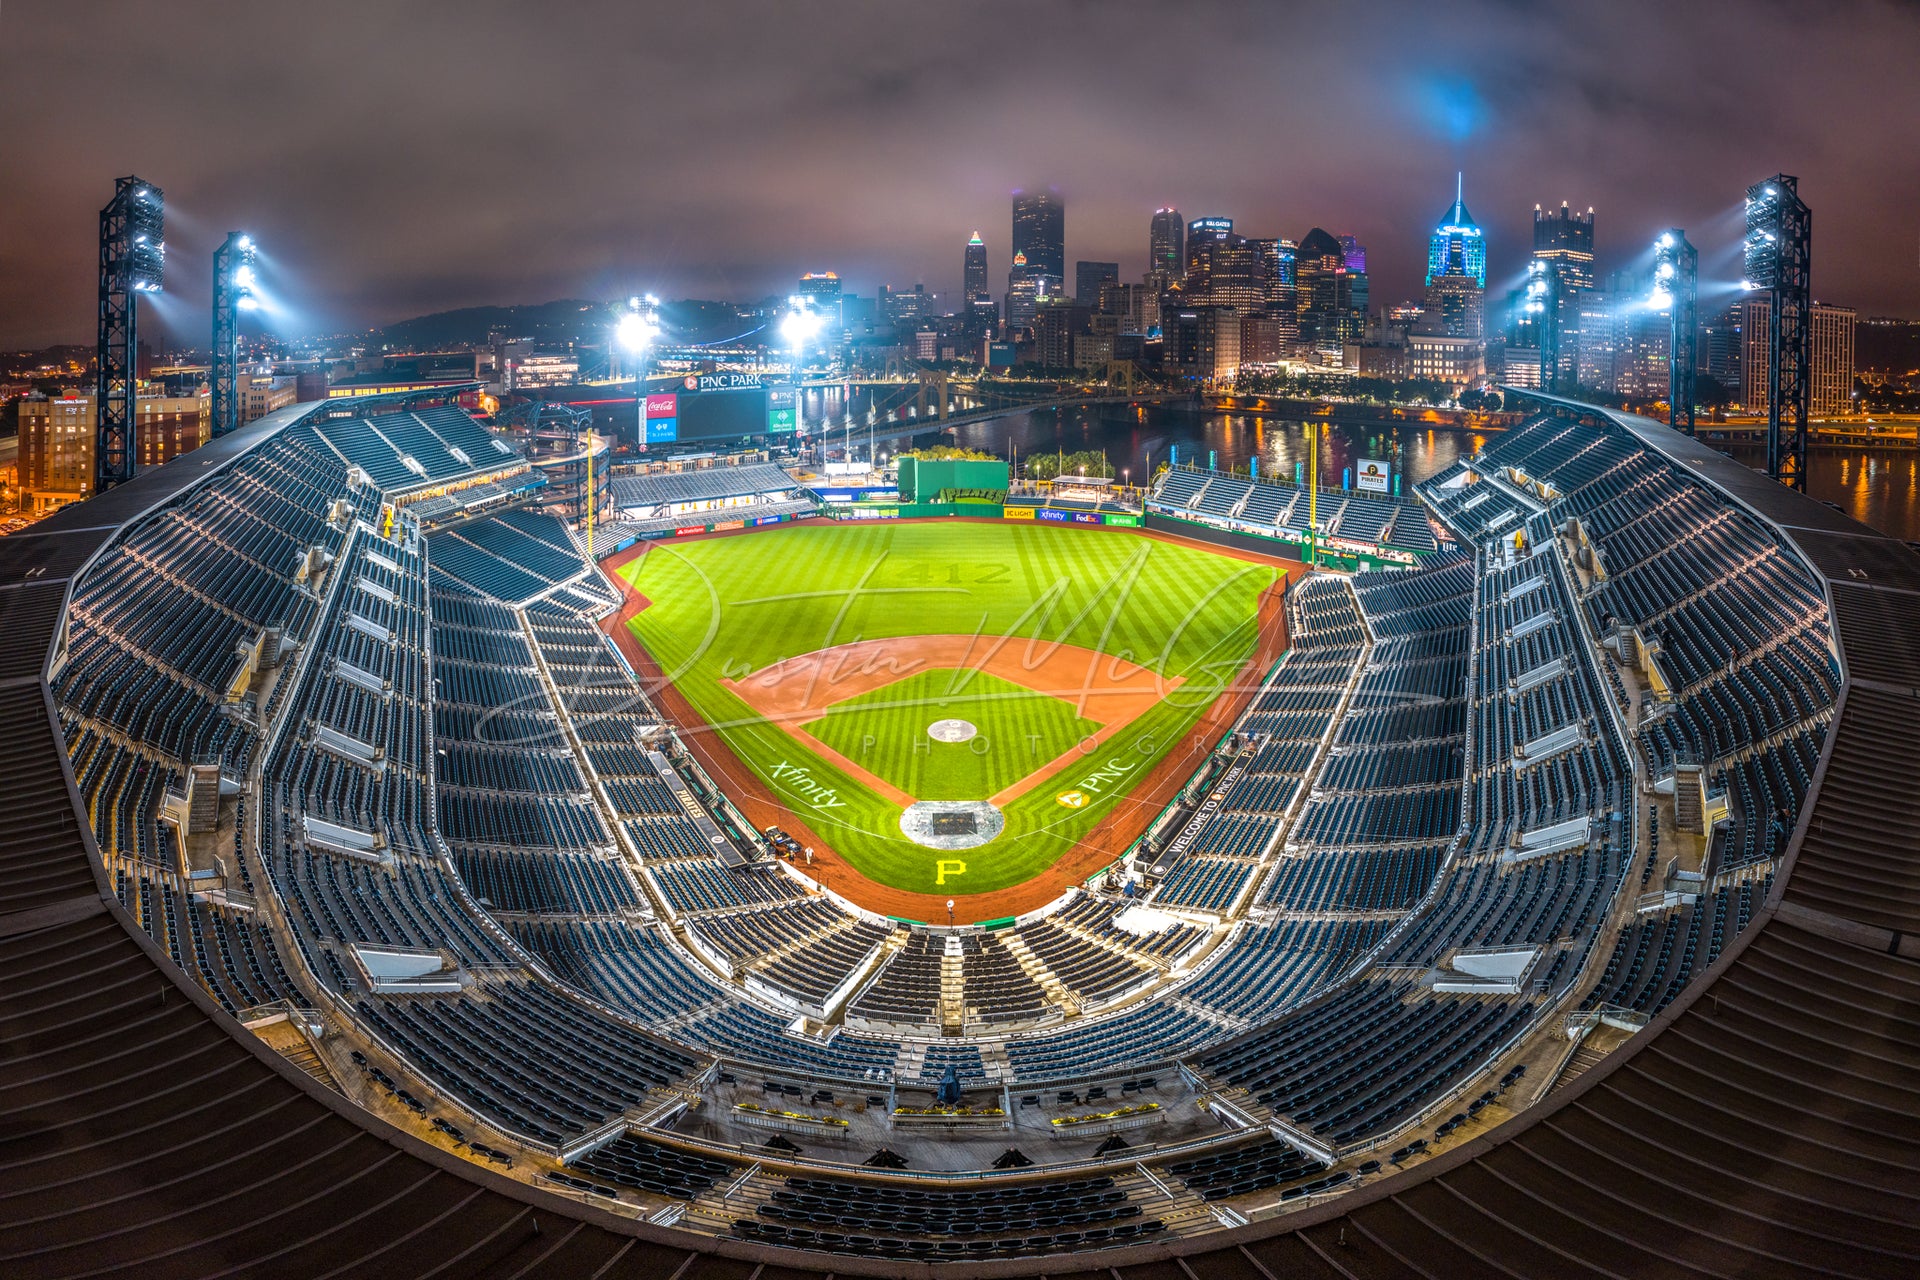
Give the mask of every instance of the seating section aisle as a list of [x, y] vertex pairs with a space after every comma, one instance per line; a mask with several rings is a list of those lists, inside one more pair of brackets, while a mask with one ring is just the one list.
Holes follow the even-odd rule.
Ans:
[[1231, 1084], [1246, 1088], [1291, 1122], [1339, 1146], [1382, 1131], [1415, 1117], [1426, 1104], [1484, 1065], [1531, 1017], [1533, 1001], [1517, 998], [1419, 995], [1413, 983], [1371, 978], [1341, 986], [1323, 999], [1201, 1059], [1205, 1068]]
[[1633, 1009], [1650, 1016], [1659, 1014], [1696, 974], [1711, 966], [1728, 943], [1746, 928], [1771, 888], [1773, 877], [1769, 875], [1728, 885], [1713, 893], [1671, 910], [1642, 915], [1621, 932], [1594, 989], [1581, 1001], [1583, 1010], [1604, 1006]]
[[629, 1133], [575, 1161], [571, 1166], [595, 1179], [687, 1200], [704, 1192], [722, 1178], [737, 1171], [738, 1166], [686, 1152]]
[[588, 562], [564, 526], [555, 516], [525, 511], [511, 511], [476, 519], [437, 531], [430, 538], [430, 555], [436, 570], [485, 595], [511, 605], [524, 605], [537, 598], [552, 597], [574, 607], [611, 606], [619, 601]]
[[[1287, 482], [1248, 478], [1215, 471], [1176, 468], [1165, 472], [1146, 504], [1149, 510], [1183, 518], [1271, 535], [1304, 536], [1309, 522], [1310, 506], [1306, 489]], [[1323, 535], [1425, 556], [1441, 550], [1423, 510], [1415, 500], [1322, 488], [1313, 514]]]

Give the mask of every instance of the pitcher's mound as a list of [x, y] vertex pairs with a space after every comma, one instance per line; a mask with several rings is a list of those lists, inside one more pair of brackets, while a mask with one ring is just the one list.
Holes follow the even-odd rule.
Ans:
[[935, 741], [946, 743], [963, 743], [971, 740], [977, 736], [978, 731], [975, 725], [963, 719], [951, 718], [939, 720], [930, 725], [927, 730], [928, 736]]

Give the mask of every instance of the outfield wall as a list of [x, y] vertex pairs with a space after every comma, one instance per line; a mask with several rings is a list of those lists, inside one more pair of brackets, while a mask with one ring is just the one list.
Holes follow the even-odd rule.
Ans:
[[1124, 512], [1093, 512], [988, 503], [903, 503], [896, 504], [836, 506], [826, 508], [822, 513], [830, 518], [843, 521], [897, 520], [948, 517], [1133, 528], [1142, 527], [1142, 518], [1136, 514]]
[[[817, 514], [824, 519], [851, 522], [960, 518], [1111, 528], [1140, 528], [1280, 560], [1304, 563], [1307, 552], [1304, 540], [1247, 531], [1177, 517], [1149, 509], [1146, 513], [1080, 511], [1037, 506], [988, 503], [901, 503], [885, 504], [837, 504], [823, 507]], [[1421, 559], [1413, 552], [1349, 542], [1333, 537], [1321, 541], [1317, 563], [1322, 567], [1347, 571], [1417, 567]], [[596, 559], [603, 559], [643, 541], [740, 531], [815, 518], [814, 512], [692, 523], [650, 531], [612, 545], [602, 543], [596, 547]]]

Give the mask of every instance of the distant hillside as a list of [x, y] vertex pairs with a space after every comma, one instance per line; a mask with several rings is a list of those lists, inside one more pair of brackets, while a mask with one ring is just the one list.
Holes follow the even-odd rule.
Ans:
[[[561, 299], [539, 304], [469, 307], [399, 321], [374, 332], [377, 340], [396, 349], [429, 350], [485, 343], [493, 333], [558, 346], [573, 344], [599, 345], [607, 341], [607, 328], [616, 311], [613, 304], [577, 299]], [[755, 329], [763, 320], [739, 304], [693, 300], [664, 303], [660, 311], [665, 340], [679, 343], [724, 341]]]
[[577, 299], [562, 299], [540, 304], [470, 307], [403, 320], [376, 331], [377, 339], [397, 349], [426, 350], [483, 343], [496, 332], [511, 338], [528, 338], [561, 346], [573, 342], [602, 341], [609, 313], [605, 304]]

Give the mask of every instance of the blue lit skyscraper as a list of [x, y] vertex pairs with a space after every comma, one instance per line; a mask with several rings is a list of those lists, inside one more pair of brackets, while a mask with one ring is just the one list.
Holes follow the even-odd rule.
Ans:
[[1463, 201], [1463, 176], [1457, 175], [1456, 200], [1430, 238], [1426, 284], [1430, 287], [1436, 278], [1443, 276], [1472, 276], [1480, 287], [1484, 288], [1486, 279], [1485, 245], [1481, 229], [1474, 222]]
[[1484, 291], [1486, 275], [1486, 261], [1484, 236], [1464, 204], [1462, 183], [1457, 178], [1456, 199], [1430, 238], [1426, 280], [1427, 292], [1425, 314], [1420, 325], [1427, 333], [1480, 341], [1485, 338], [1484, 313]]

